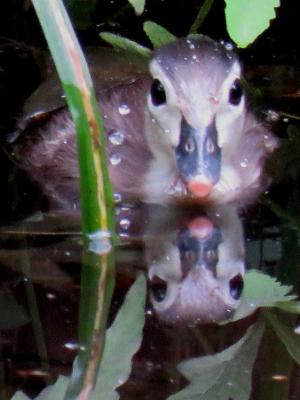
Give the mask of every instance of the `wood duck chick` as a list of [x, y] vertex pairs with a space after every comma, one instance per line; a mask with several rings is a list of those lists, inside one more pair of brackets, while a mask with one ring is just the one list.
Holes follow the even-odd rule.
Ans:
[[[278, 144], [273, 135], [249, 109], [240, 81], [241, 77], [241, 67], [235, 54], [224, 46], [205, 36], [198, 35], [177, 40], [154, 52], [147, 69], [133, 63], [106, 50], [99, 50], [101, 66], [100, 72], [92, 65], [100, 109], [103, 115], [107, 137], [107, 154], [111, 179], [117, 198], [125, 200], [138, 200], [155, 203], [191, 203], [202, 204], [231, 203], [242, 205], [251, 201], [265, 188], [269, 181], [264, 172], [264, 165], [267, 157]], [[47, 88], [37, 96], [45, 105], [48, 97], [50, 104], [41, 110], [32, 108], [26, 118], [26, 129], [12, 144], [12, 154], [22, 168], [27, 170], [30, 176], [41, 185], [54, 206], [60, 208], [78, 208], [79, 191], [76, 141], [73, 123], [67, 109], [63, 107], [60, 87], [52, 82], [52, 88]], [[57, 104], [53, 103], [53, 91], [57, 98]]]
[[245, 271], [245, 258], [243, 229], [237, 213], [234, 207], [221, 205], [223, 207], [213, 207], [188, 214], [186, 210], [176, 213], [169, 207], [156, 216], [156, 221], [152, 222], [145, 240], [150, 296], [154, 309], [161, 319], [169, 323], [196, 322], [202, 324], [221, 321], [232, 318], [239, 306], [243, 288], [243, 279]]

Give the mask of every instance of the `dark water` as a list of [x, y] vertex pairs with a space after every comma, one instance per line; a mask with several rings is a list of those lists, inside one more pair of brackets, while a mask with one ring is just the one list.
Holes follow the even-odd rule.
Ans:
[[[223, 326], [211, 322], [233, 318], [241, 306], [236, 276], [246, 278], [250, 268], [258, 269], [268, 276], [278, 277], [283, 282], [292, 283], [296, 294], [298, 286], [297, 255], [299, 249], [296, 241], [285, 243], [289, 238], [283, 236], [284, 228], [269, 211], [258, 205], [240, 220], [235, 209], [221, 207], [208, 210], [167, 210], [156, 206], [130, 207], [119, 207], [117, 218], [121, 242], [116, 251], [116, 264], [117, 274], [110, 319], [114, 317], [130, 286], [141, 272], [148, 277], [148, 288], [142, 344], [133, 361], [133, 367], [128, 381], [118, 389], [122, 399], [155, 398], [164, 399], [188, 385], [188, 381], [177, 369], [179, 362], [193, 358], [214, 357], [246, 337], [249, 327], [253, 325], [256, 333], [264, 322], [263, 332], [249, 348], [242, 347], [226, 365], [220, 379], [210, 386], [203, 398], [211, 399], [223, 394], [235, 399], [246, 398], [299, 399], [299, 367], [290, 354], [297, 358], [298, 335], [294, 333], [298, 316], [274, 309], [272, 313], [287, 330], [288, 339], [279, 338], [278, 333], [265, 314], [267, 308], [259, 311], [252, 305], [251, 315]], [[21, 389], [31, 396], [35, 395], [46, 385], [54, 381], [59, 374], [67, 375], [71, 372], [73, 360], [78, 350], [78, 310], [79, 306], [82, 245], [78, 217], [70, 216], [37, 214], [34, 219], [1, 229], [1, 290], [0, 294], [1, 320], [1, 380], [2, 398], [10, 398], [16, 389]], [[251, 388], [251, 397], [242, 397], [241, 390], [245, 390], [245, 381]], [[217, 361], [211, 375], [216, 378], [220, 373]], [[287, 257], [293, 265], [292, 271], [285, 268]], [[222, 287], [221, 302], [215, 286]], [[285, 252], [290, 245], [295, 249], [286, 256]], [[253, 363], [249, 363], [249, 356], [254, 356]], [[118, 354], [122, 359], [122, 348]], [[205, 269], [210, 275], [202, 274]]]

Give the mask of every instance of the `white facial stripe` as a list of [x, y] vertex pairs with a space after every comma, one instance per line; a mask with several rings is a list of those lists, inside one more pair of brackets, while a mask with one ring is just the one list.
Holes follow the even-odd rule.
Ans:
[[218, 144], [222, 149], [224, 157], [228, 152], [228, 157], [231, 153], [231, 149], [235, 146], [231, 146], [232, 143], [240, 140], [240, 136], [239, 133], [242, 132], [243, 116], [245, 105], [244, 95], [239, 104], [235, 105], [230, 104], [229, 100], [229, 96], [231, 88], [236, 79], [240, 79], [241, 73], [241, 68], [238, 62], [235, 62], [232, 67], [220, 90], [218, 98], [219, 102], [218, 110], [216, 114], [216, 125], [218, 132]]
[[[153, 60], [150, 64], [150, 72], [154, 79], [158, 79], [162, 84], [165, 90], [166, 96], [166, 103], [158, 106], [153, 105], [150, 94], [148, 97], [148, 108], [152, 118], [156, 120], [158, 126], [160, 137], [159, 139], [161, 144], [171, 147], [176, 147], [179, 142], [181, 119], [181, 113], [178, 107], [178, 103], [175, 91], [169, 79], [166, 75], [164, 71], [156, 60]], [[151, 141], [150, 136], [148, 141]]]

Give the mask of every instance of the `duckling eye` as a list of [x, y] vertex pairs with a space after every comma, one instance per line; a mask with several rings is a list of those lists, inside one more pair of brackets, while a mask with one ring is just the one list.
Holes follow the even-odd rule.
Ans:
[[158, 106], [166, 103], [166, 95], [165, 90], [162, 84], [158, 79], [154, 79], [152, 84], [150, 93], [151, 95], [151, 99], [154, 106]]
[[234, 300], [238, 300], [241, 296], [244, 284], [243, 283], [243, 278], [241, 274], [239, 274], [235, 276], [229, 281], [230, 296], [231, 295]]
[[153, 297], [155, 301], [160, 302], [162, 302], [165, 298], [167, 294], [167, 282], [157, 276], [154, 276], [150, 283], [150, 289]]
[[239, 81], [237, 78], [237, 81], [236, 79], [231, 87], [229, 94], [229, 100], [230, 104], [235, 105], [239, 105], [243, 95], [243, 91]]

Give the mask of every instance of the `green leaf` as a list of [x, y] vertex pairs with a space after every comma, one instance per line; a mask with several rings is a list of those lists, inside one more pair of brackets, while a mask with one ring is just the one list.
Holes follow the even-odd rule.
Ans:
[[300, 336], [292, 331], [290, 327], [280, 321], [274, 314], [269, 311], [265, 311], [264, 315], [268, 321], [272, 326], [275, 332], [285, 346], [288, 352], [293, 359], [300, 365]]
[[21, 391], [17, 391], [14, 396], [13, 396], [11, 400], [30, 400], [30, 398], [22, 392]]
[[205, 20], [208, 14], [209, 13], [214, 2], [214, 0], [205, 0], [203, 4], [201, 6], [195, 20], [192, 25], [189, 32], [191, 34], [197, 33], [199, 30], [199, 29]]
[[137, 15], [141, 15], [143, 13], [145, 5], [145, 0], [128, 0], [129, 2], [133, 7]]
[[298, 301], [291, 301], [287, 302], [280, 302], [276, 303], [276, 307], [281, 309], [282, 310], [292, 314], [300, 314], [300, 302]]
[[227, 28], [229, 34], [232, 40], [240, 47], [244, 48], [251, 43], [263, 32], [268, 28], [270, 22], [276, 15], [274, 9], [280, 6], [280, 0], [225, 0], [226, 5], [225, 12]]
[[[125, 300], [112, 325], [107, 331], [104, 352], [100, 369], [98, 373], [96, 384], [93, 397], [95, 400], [102, 399], [109, 400], [118, 399], [119, 395], [113, 390], [126, 381], [130, 373], [131, 369], [132, 358], [141, 345], [144, 322], [145, 316], [144, 312], [146, 292], [146, 285], [144, 276], [142, 274], [134, 283], [126, 296]], [[63, 400], [69, 383], [70, 379], [63, 376], [60, 376], [54, 385], [49, 386], [44, 389], [35, 400]], [[27, 396], [19, 391], [14, 396], [11, 400], [30, 400]], [[120, 358], [120, 350], [122, 353]]]
[[158, 48], [164, 45], [176, 40], [176, 36], [175, 36], [163, 27], [156, 23], [151, 21], [146, 21], [143, 26], [143, 29], [153, 45], [154, 48]]
[[0, 330], [5, 330], [16, 329], [30, 322], [31, 319], [23, 306], [17, 302], [13, 294], [8, 291], [8, 289], [2, 289], [0, 293], [0, 316], [1, 314], [0, 323]]
[[94, 400], [99, 399], [99, 395], [100, 397], [107, 400], [114, 399], [118, 399], [119, 395], [113, 390], [126, 381], [130, 373], [131, 369], [132, 358], [141, 345], [144, 322], [145, 293], [146, 291], [145, 278], [141, 275], [136, 281], [128, 293], [122, 307], [112, 325], [107, 331], [106, 340], [103, 357], [97, 379], [94, 394]]
[[66, 392], [67, 387], [69, 380], [67, 377], [60, 375], [55, 384], [49, 386], [44, 389], [35, 399], [36, 400], [63, 400]]
[[244, 289], [240, 306], [234, 316], [234, 320], [242, 319], [251, 314], [257, 309], [261, 307], [277, 307], [279, 303], [285, 303], [295, 299], [296, 295], [288, 295], [291, 291], [293, 287], [283, 285], [274, 278], [255, 270], [250, 270], [245, 274], [244, 281]]
[[151, 50], [145, 47], [140, 45], [136, 42], [124, 37], [114, 34], [107, 32], [102, 32], [101, 34], [100, 32], [100, 37], [105, 41], [113, 46], [114, 48], [123, 50], [129, 52], [133, 53], [138, 54], [144, 57], [149, 58], [151, 54]]
[[258, 323], [248, 329], [245, 335], [238, 342], [221, 352], [216, 354], [192, 359], [183, 362], [179, 364], [179, 371], [191, 382], [188, 386], [182, 390], [168, 398], [168, 400], [222, 400], [227, 399], [242, 400], [246, 400], [250, 399], [252, 378], [251, 373], [261, 339], [264, 329], [264, 324]]
[[[67, 387], [69, 379], [67, 377], [63, 376], [59, 376], [59, 377], [55, 383], [56, 384], [50, 385], [48, 386], [44, 389], [40, 393], [35, 399], [36, 400], [63, 400]], [[30, 400], [30, 398], [20, 391], [17, 391], [11, 400]]]

